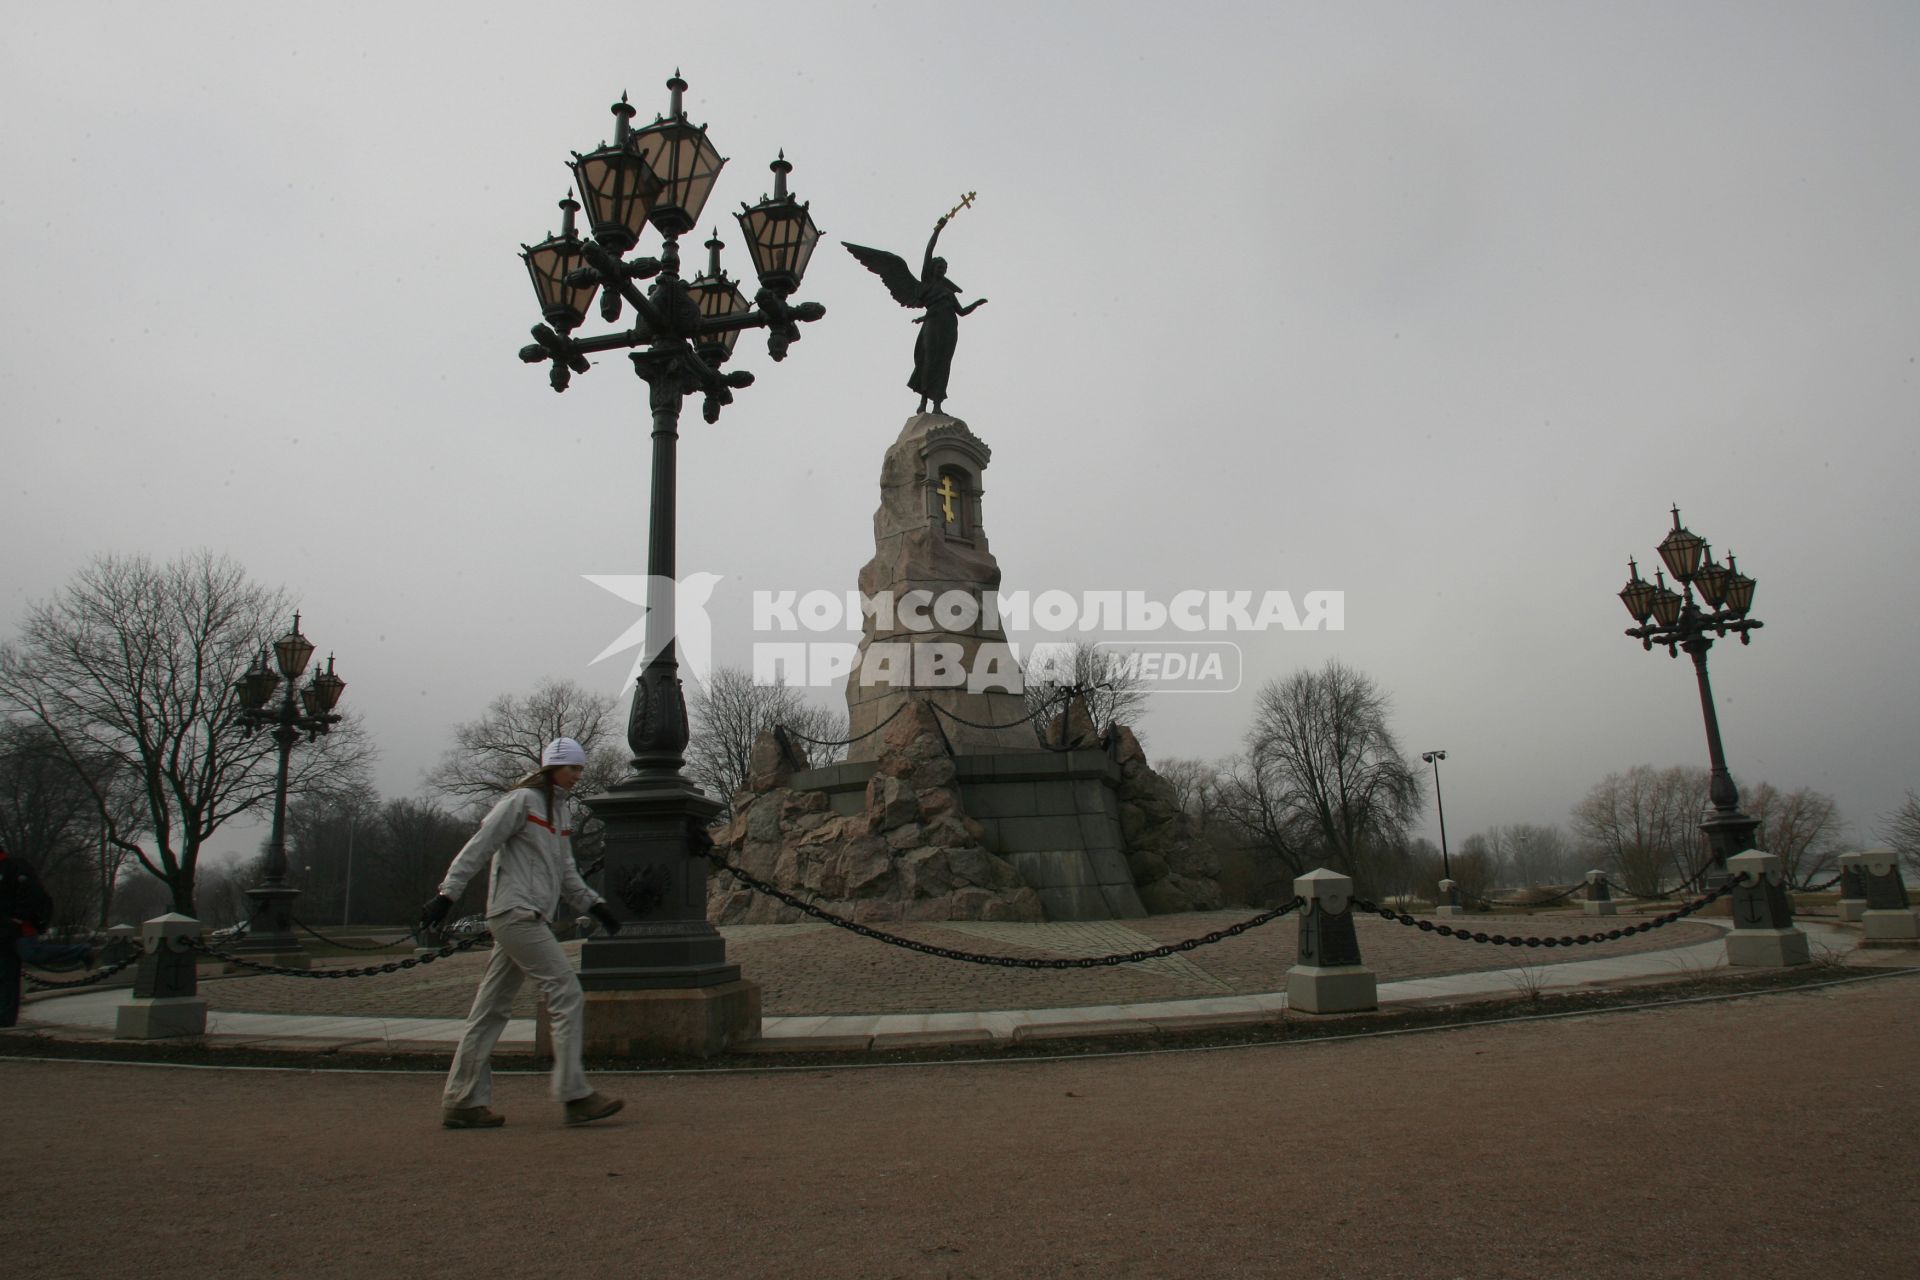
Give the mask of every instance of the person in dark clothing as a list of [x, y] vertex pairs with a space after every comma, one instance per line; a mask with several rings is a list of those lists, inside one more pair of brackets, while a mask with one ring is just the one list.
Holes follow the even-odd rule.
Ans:
[[53, 901], [31, 864], [11, 856], [0, 846], [0, 1027], [11, 1027], [17, 1023], [20, 1004], [23, 963], [45, 968], [74, 968], [92, 963], [92, 949], [84, 944], [53, 944], [39, 937], [49, 925], [53, 911]]

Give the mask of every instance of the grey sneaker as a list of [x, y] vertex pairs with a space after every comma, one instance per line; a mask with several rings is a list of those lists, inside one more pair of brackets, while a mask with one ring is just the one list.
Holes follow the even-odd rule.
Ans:
[[569, 1101], [564, 1104], [565, 1123], [571, 1125], [584, 1124], [612, 1116], [624, 1107], [624, 1100], [595, 1091], [584, 1098]]
[[443, 1108], [443, 1127], [451, 1129], [490, 1128], [504, 1126], [507, 1118], [485, 1106], [475, 1106], [460, 1108]]

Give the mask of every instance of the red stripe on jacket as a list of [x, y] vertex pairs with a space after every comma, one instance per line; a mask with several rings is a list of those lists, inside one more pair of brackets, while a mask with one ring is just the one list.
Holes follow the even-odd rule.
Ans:
[[[542, 827], [550, 832], [554, 831], [553, 825], [536, 815], [530, 814], [526, 817], [528, 822]], [[570, 828], [556, 833], [563, 837], [570, 837], [573, 833]]]

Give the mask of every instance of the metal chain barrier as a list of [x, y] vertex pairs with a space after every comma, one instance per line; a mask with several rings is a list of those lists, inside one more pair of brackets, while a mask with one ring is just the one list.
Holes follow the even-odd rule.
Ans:
[[827, 747], [849, 746], [877, 733], [901, 713], [909, 704], [904, 700], [892, 713], [870, 729], [851, 738], [840, 740], [826, 740], [811, 737], [783, 724], [776, 726], [782, 733], [812, 745]]
[[1289, 902], [1219, 931], [1154, 948], [1099, 956], [1052, 959], [999, 956], [956, 950], [892, 934], [848, 919], [768, 883], [728, 863], [715, 851], [703, 854], [720, 870], [727, 872], [749, 888], [822, 921], [864, 937], [934, 957], [987, 966], [1041, 970], [1091, 969], [1164, 958], [1234, 937], [1293, 912], [1304, 905], [1304, 900], [1296, 896]]
[[1524, 901], [1502, 901], [1457, 890], [1462, 900], [1483, 905], [1490, 908], [1504, 908], [1514, 910], [1530, 910], [1550, 905], [1568, 898], [1585, 887], [1584, 881], [1567, 889], [1543, 898]]
[[1607, 942], [1650, 931], [1675, 922], [1693, 914], [1732, 891], [1739, 881], [1733, 878], [1719, 888], [1669, 913], [1622, 929], [1618, 928], [1599, 933], [1545, 937], [1510, 936], [1456, 928], [1383, 907], [1358, 897], [1352, 899], [1354, 907], [1410, 927], [1470, 942], [1517, 947], [1569, 947]]
[[237, 954], [211, 946], [201, 939], [186, 939], [186, 946], [192, 951], [264, 974], [322, 980], [332, 980], [367, 977], [394, 973], [469, 950], [490, 939], [490, 934], [482, 933], [457, 942], [448, 942], [428, 954], [380, 964], [350, 969], [301, 969], [261, 963]]
[[143, 949], [136, 944], [127, 957], [111, 965], [99, 969], [83, 978], [69, 981], [56, 981], [37, 978], [29, 974], [22, 974], [28, 990], [54, 990], [77, 989], [97, 984], [138, 962], [144, 954]]
[[1842, 876], [1837, 874], [1829, 880], [1819, 885], [1803, 885], [1794, 892], [1811, 893], [1823, 892], [1841, 883]]
[[385, 942], [361, 943], [352, 943], [330, 937], [296, 919], [292, 922], [299, 928], [323, 943], [346, 950], [355, 951], [372, 951], [388, 949], [416, 936], [413, 932], [409, 931], [392, 940]]

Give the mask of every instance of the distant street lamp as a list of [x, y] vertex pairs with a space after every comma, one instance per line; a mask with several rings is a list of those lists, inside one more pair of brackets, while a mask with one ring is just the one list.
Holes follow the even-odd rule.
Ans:
[[[293, 930], [291, 905], [300, 892], [287, 885], [285, 818], [291, 751], [303, 733], [311, 743], [343, 718], [333, 712], [346, 685], [335, 673], [331, 654], [325, 670], [316, 673], [304, 688], [298, 685], [316, 648], [300, 631], [300, 616], [296, 612], [291, 630], [271, 645], [273, 667], [268, 667], [268, 652], [264, 647], [256, 662], [235, 685], [248, 733], [268, 727], [279, 752], [271, 834], [262, 884], [245, 891], [254, 902], [245, 936], [232, 948], [237, 951], [273, 955], [280, 965], [304, 960], [304, 950]], [[272, 700], [277, 689], [282, 693], [277, 703]]]
[[1439, 820], [1443, 861], [1443, 877], [1452, 880], [1444, 821], [1444, 807], [1441, 796], [1439, 762], [1447, 758], [1447, 753], [1444, 749], [1422, 752], [1422, 759], [1433, 766], [1436, 804]]
[[[721, 373], [741, 329], [767, 328], [769, 356], [778, 362], [801, 336], [798, 325], [826, 314], [818, 303], [792, 302], [820, 234], [807, 207], [788, 193], [785, 154], [772, 163], [774, 192], [736, 215], [760, 283], [751, 307], [720, 266], [718, 233], [706, 240], [706, 268], [689, 283], [681, 280], [678, 238], [694, 230], [725, 160], [683, 110], [684, 82], [677, 73], [666, 83], [671, 95], [668, 113], [642, 129], [631, 127], [635, 110], [624, 97], [611, 108], [616, 120], [613, 141], [572, 159], [580, 202], [562, 200], [562, 231], [523, 253], [545, 319], [519, 357], [529, 363], [548, 362], [555, 391], [590, 369], [589, 354], [629, 348], [635, 371], [650, 389], [652, 457], [647, 573], [655, 584], [675, 578], [676, 460], [679, 418], [685, 396], [700, 394], [708, 423], [755, 377], [746, 371]], [[693, 848], [720, 807], [682, 773], [689, 731], [674, 642], [673, 598], [649, 599], [645, 643], [654, 656], [638, 678], [627, 728], [634, 773], [590, 804], [607, 829], [601, 886], [623, 919], [646, 921], [645, 929], [586, 942], [580, 962], [586, 989], [715, 989], [738, 980], [738, 966], [726, 965], [724, 942], [705, 915], [707, 866]], [[636, 315], [632, 328], [596, 337], [573, 338], [598, 290], [603, 320], [617, 322], [625, 304]], [[664, 239], [658, 258], [625, 258], [650, 224]], [[592, 238], [581, 238], [573, 218], [584, 210]], [[599, 1042], [590, 1020], [589, 1051]], [[636, 281], [653, 281], [643, 295]]]
[[[1737, 632], [1743, 645], [1750, 643], [1750, 633], [1764, 624], [1748, 616], [1756, 580], [1740, 572], [1731, 552], [1723, 566], [1714, 561], [1709, 543], [1682, 525], [1677, 505], [1672, 510], [1674, 526], [1657, 548], [1668, 572], [1683, 585], [1683, 592], [1674, 593], [1658, 570], [1652, 584], [1641, 578], [1636, 561], [1630, 558], [1630, 578], [1618, 595], [1638, 625], [1625, 631], [1627, 636], [1640, 640], [1645, 651], [1664, 644], [1672, 658], [1684, 649], [1693, 659], [1707, 735], [1711, 767], [1709, 796], [1715, 813], [1700, 824], [1713, 858], [1709, 883], [1715, 888], [1726, 879], [1726, 860], [1750, 848], [1758, 821], [1739, 812], [1737, 791], [1726, 764], [1708, 673], [1707, 654], [1715, 639]], [[1705, 607], [1694, 598], [1696, 588]]]

